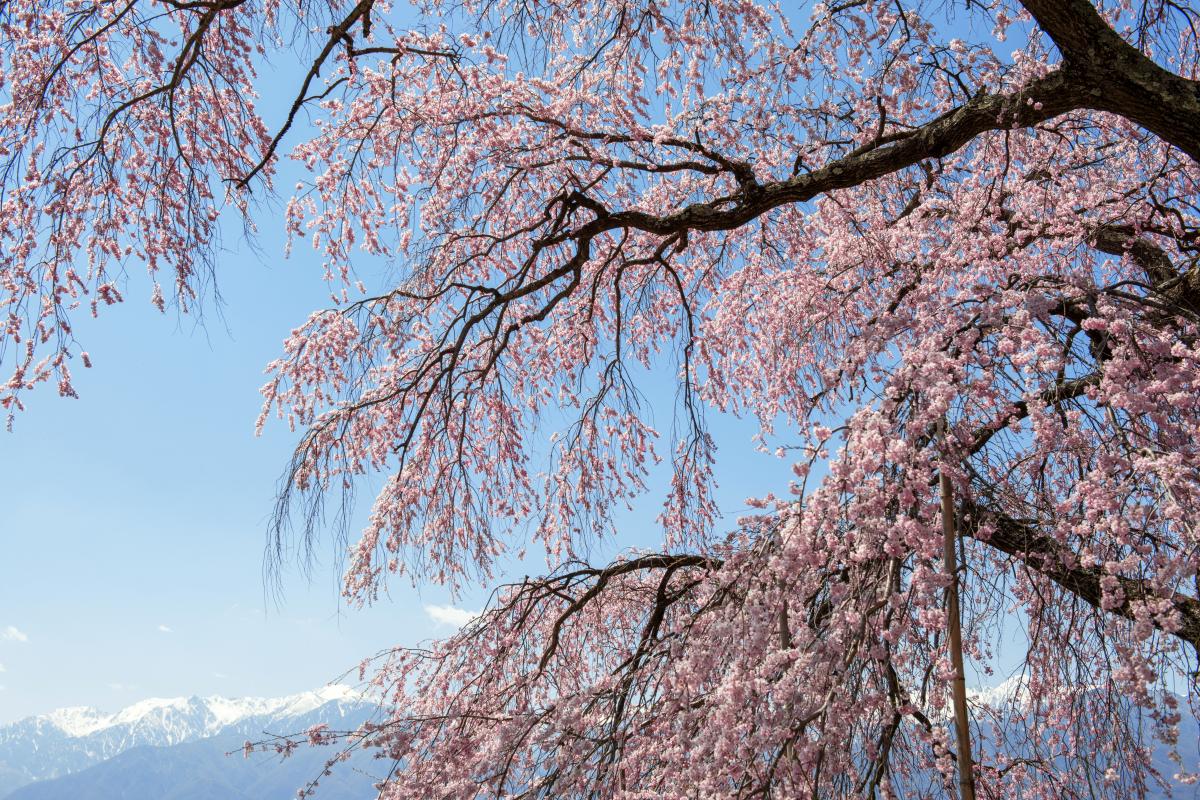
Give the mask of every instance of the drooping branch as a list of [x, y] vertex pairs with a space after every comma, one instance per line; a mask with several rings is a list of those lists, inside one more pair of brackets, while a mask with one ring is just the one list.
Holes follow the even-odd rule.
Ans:
[[592, 584], [576, 597], [557, 618], [552, 627], [538, 666], [539, 670], [543, 670], [555, 655], [563, 627], [570, 619], [604, 591], [605, 587], [615, 578], [639, 571], [661, 570], [664, 576], [662, 580], [664, 587], [676, 570], [689, 567], [694, 567], [712, 570], [720, 568], [721, 560], [715, 557], [695, 555], [654, 554], [617, 562], [605, 568], [584, 568], [570, 571], [563, 575], [537, 582], [531, 587], [535, 592], [544, 590], [561, 596], [565, 587], [569, 587], [578, 582], [590, 580]]
[[374, 0], [360, 0], [341, 21], [326, 30], [328, 37], [319, 53], [313, 60], [301, 83], [300, 88], [291, 106], [285, 119], [272, 138], [261, 157], [248, 171], [237, 180], [238, 186], [244, 188], [272, 161], [280, 144], [295, 123], [297, 116], [306, 103], [310, 101], [309, 93], [312, 82], [319, 77], [321, 69], [330, 58], [338, 46], [348, 39], [352, 27], [362, 18], [365, 31], [369, 29], [369, 16]]
[[374, 0], [360, 0], [342, 20], [326, 29], [327, 38], [321, 50], [312, 61], [303, 79], [284, 120], [277, 128], [272, 138], [255, 164], [236, 180], [238, 188], [247, 188], [260, 173], [274, 160], [281, 145], [295, 124], [302, 109], [309, 103], [326, 97], [332, 89], [343, 80], [336, 80], [318, 94], [310, 94], [313, 84], [319, 77], [322, 70], [332, 58], [339, 45], [345, 45], [347, 56], [351, 58], [369, 55], [389, 54], [396, 58], [408, 54], [454, 60], [459, 56], [452, 52], [405, 46], [356, 48], [353, 43], [352, 32], [355, 25], [361, 23], [363, 39], [370, 36], [371, 16]]

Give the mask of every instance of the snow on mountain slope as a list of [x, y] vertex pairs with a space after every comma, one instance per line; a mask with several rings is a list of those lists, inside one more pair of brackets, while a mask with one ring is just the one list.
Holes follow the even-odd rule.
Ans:
[[184, 723], [180, 731], [187, 738], [194, 738], [186, 728], [186, 720], [198, 717], [205, 721], [205, 731], [215, 732], [246, 718], [261, 716], [294, 716], [305, 713], [333, 701], [355, 702], [360, 696], [350, 687], [334, 684], [317, 690], [279, 698], [227, 698], [219, 696], [180, 698], [153, 698], [141, 701], [112, 714], [108, 714], [89, 707], [71, 707], [55, 710], [44, 716], [31, 718], [48, 721], [69, 737], [83, 737], [112, 727], [144, 725], [147, 720], [164, 721], [176, 725]]
[[137, 746], [169, 746], [208, 738], [221, 734], [237, 733], [253, 739], [264, 732], [293, 733], [287, 722], [313, 713], [334, 727], [351, 712], [357, 714], [370, 705], [357, 691], [342, 685], [331, 685], [320, 689], [280, 698], [246, 698], [198, 697], [145, 700], [111, 714], [85, 707], [62, 708], [45, 715], [31, 717], [0, 728], [0, 798], [26, 784], [79, 771]]

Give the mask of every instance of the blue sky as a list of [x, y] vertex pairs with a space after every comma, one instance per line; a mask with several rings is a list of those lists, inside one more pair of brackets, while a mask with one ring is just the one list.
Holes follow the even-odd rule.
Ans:
[[[2, 488], [0, 588], [0, 723], [70, 704], [114, 709], [146, 697], [200, 694], [275, 695], [308, 689], [328, 682], [381, 648], [450, 633], [454, 626], [425, 607], [452, 604], [446, 590], [393, 581], [389, 597], [368, 609], [347, 608], [340, 600], [334, 544], [325, 540], [309, 580], [295, 566], [284, 574], [282, 599], [270, 598], [261, 573], [266, 524], [278, 478], [297, 436], [272, 424], [261, 439], [253, 436], [263, 369], [290, 328], [328, 301], [316, 264], [303, 252], [285, 262], [241, 248], [220, 258], [219, 279], [225, 302], [222, 316], [209, 311], [200, 327], [193, 318], [159, 314], [145, 301], [146, 283], [134, 274], [125, 304], [109, 309], [79, 332], [96, 366], [78, 374], [79, 400], [63, 399], [44, 389], [26, 397], [30, 409], [18, 416], [12, 433], [0, 434], [0, 484]], [[742, 456], [778, 474], [786, 486], [787, 464], [752, 451], [750, 425], [717, 421], [720, 438], [736, 440]], [[762, 473], [739, 468], [739, 480], [721, 492], [733, 516]], [[640, 515], [626, 514], [630, 541], [651, 542], [655, 502], [649, 498]], [[478, 608], [487, 596], [483, 587], [457, 600], [459, 607]], [[279, 243], [266, 236], [263, 253], [278, 252]], [[364, 507], [372, 494], [366, 486], [359, 499]]]
[[[478, 608], [488, 595], [484, 588], [454, 600], [440, 587], [417, 588], [396, 580], [384, 600], [368, 609], [347, 608], [341, 600], [336, 549], [326, 539], [308, 576], [293, 563], [283, 577], [281, 596], [269, 592], [262, 572], [266, 525], [279, 477], [298, 435], [271, 424], [262, 438], [253, 437], [265, 364], [279, 354], [281, 340], [312, 311], [330, 304], [317, 259], [304, 245], [284, 261], [280, 203], [269, 201], [255, 218], [261, 233], [252, 246], [235, 234], [227, 237], [215, 271], [223, 305], [207, 304], [202, 318], [159, 313], [149, 304], [150, 285], [138, 266], [131, 265], [123, 304], [102, 310], [100, 319], [76, 318], [77, 336], [95, 367], [75, 370], [79, 400], [58, 398], [48, 385], [30, 393], [11, 433], [0, 433], [0, 724], [67, 705], [89, 705], [112, 710], [153, 695], [280, 695], [314, 688], [338, 677], [381, 649], [451, 633], [455, 614], [437, 614], [436, 607]], [[266, 99], [266, 115], [282, 113], [282, 92]], [[360, 493], [359, 520], [373, 495], [368, 484]], [[277, 185], [290, 186], [295, 180], [285, 171]]]
[[[28, 411], [18, 415], [13, 431], [0, 436], [0, 724], [70, 704], [115, 709], [152, 695], [277, 695], [309, 689], [334, 679], [380, 649], [451, 633], [455, 627], [426, 606], [479, 608], [489, 592], [483, 586], [454, 601], [440, 586], [415, 589], [402, 580], [392, 582], [389, 596], [370, 609], [347, 608], [340, 600], [335, 545], [325, 539], [309, 579], [295, 566], [284, 574], [282, 599], [270, 598], [261, 574], [266, 525], [278, 479], [297, 436], [276, 423], [257, 440], [253, 434], [265, 364], [278, 354], [282, 338], [329, 298], [316, 259], [301, 247], [285, 261], [275, 215], [264, 214], [257, 250], [233, 239], [218, 260], [218, 283], [225, 302], [219, 315], [210, 305], [202, 321], [155, 311], [144, 276], [131, 269], [126, 301], [79, 325], [78, 334], [95, 366], [77, 373], [78, 400], [62, 399], [46, 386], [27, 396]], [[787, 486], [788, 463], [753, 451], [750, 424], [717, 419], [714, 428], [737, 478], [721, 488], [723, 505], [735, 518], [746, 496]], [[657, 491], [626, 520], [624, 544], [655, 542], [653, 521], [666, 472], [659, 472]], [[364, 485], [357, 516], [361, 519], [373, 493]]]
[[244, 248], [221, 257], [218, 280], [227, 300], [223, 318], [209, 311], [201, 328], [194, 319], [160, 315], [145, 301], [146, 281], [133, 274], [127, 303], [110, 309], [79, 333], [96, 366], [77, 376], [81, 400], [60, 399], [51, 391], [34, 392], [11, 434], [0, 434], [0, 539], [4, 553], [0, 565], [0, 722], [63, 705], [80, 704], [114, 707], [154, 694], [277, 694], [320, 686], [380, 647], [447, 632], [423, 613], [422, 604], [448, 602], [443, 593], [394, 587], [394, 602], [353, 614], [340, 607], [332, 547], [325, 548], [309, 582], [295, 570], [285, 575], [283, 599], [276, 605], [265, 594], [261, 570], [266, 514], [294, 437], [279, 427], [258, 440], [253, 435], [262, 367], [275, 354], [283, 335], [325, 299], [319, 271], [302, 257], [286, 262], [258, 257]]
[[[80, 319], [77, 333], [96, 366], [75, 372], [81, 400], [60, 399], [46, 386], [29, 396], [12, 432], [0, 436], [0, 724], [69, 704], [114, 709], [153, 695], [279, 695], [314, 688], [357, 666], [359, 660], [391, 645], [409, 645], [454, 631], [453, 622], [427, 607], [479, 608], [491, 587], [481, 587], [454, 601], [444, 589], [393, 581], [389, 595], [371, 609], [346, 608], [341, 601], [334, 545], [324, 540], [310, 578], [294, 567], [285, 574], [278, 603], [267, 593], [262, 572], [266, 525], [278, 479], [298, 435], [272, 424], [258, 440], [253, 435], [264, 368], [290, 329], [330, 301], [316, 257], [303, 245], [284, 261], [278, 202], [256, 215], [261, 232], [254, 248], [231, 234], [217, 260], [218, 285], [225, 302], [218, 314], [209, 303], [203, 319], [159, 314], [148, 302], [150, 286], [137, 266], [131, 266], [125, 304], [105, 309], [98, 321]], [[786, 491], [791, 462], [754, 452], [753, 423], [710, 418], [720, 448], [718, 497], [731, 527], [747, 496]], [[666, 469], [658, 471], [646, 502], [621, 517], [623, 540], [593, 552], [596, 559], [620, 545], [652, 545], [658, 538], [652, 522], [665, 487]], [[669, 380], [654, 381], [665, 392], [651, 403], [668, 408], [674, 394]], [[374, 494], [367, 484], [360, 492], [359, 520]], [[285, 92], [269, 98], [279, 117]], [[288, 188], [295, 180], [285, 171], [276, 184]], [[670, 419], [658, 419], [663, 433], [669, 433]], [[540, 561], [520, 571], [541, 571]], [[298, 128], [284, 145], [304, 135]]]

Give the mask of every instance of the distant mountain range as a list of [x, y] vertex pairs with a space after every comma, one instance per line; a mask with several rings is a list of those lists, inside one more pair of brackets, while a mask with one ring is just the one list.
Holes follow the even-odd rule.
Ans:
[[[145, 700], [111, 715], [89, 708], [67, 708], [0, 727], [0, 799], [9, 800], [288, 800], [321, 772], [326, 759], [336, 752], [330, 748], [300, 747], [291, 758], [281, 760], [273, 754], [254, 753], [248, 760], [240, 753], [243, 742], [283, 734], [295, 734], [321, 722], [336, 730], [352, 729], [371, 716], [376, 707], [347, 686], [334, 685], [315, 691], [276, 699], [204, 697]], [[375, 796], [372, 787], [382, 769], [366, 754], [342, 765], [321, 782], [321, 800], [367, 800]]]
[[[338, 751], [325, 747], [301, 747], [287, 760], [270, 753], [254, 753], [247, 760], [240, 752], [245, 741], [299, 733], [322, 722], [334, 730], [351, 730], [374, 715], [376, 707], [348, 687], [335, 685], [311, 692], [276, 699], [204, 697], [145, 700], [111, 715], [88, 708], [68, 708], [0, 727], [0, 800], [292, 800], [299, 789], [321, 774], [327, 760]], [[315, 800], [372, 800], [377, 796], [374, 785], [387, 773], [391, 763], [376, 761], [370, 753], [359, 753], [322, 779]], [[993, 689], [973, 692], [972, 701], [1004, 715], [1026, 700], [1018, 681], [1013, 680]], [[1200, 765], [1200, 734], [1196, 719], [1185, 713], [1179, 748], [1185, 770]], [[1179, 768], [1167, 758], [1167, 749], [1159, 744], [1153, 751], [1154, 766], [1167, 778]], [[1200, 798], [1200, 786], [1175, 786], [1174, 797], [1185, 800]], [[1155, 800], [1164, 796], [1154, 788], [1146, 796]], [[976, 744], [986, 750], [992, 746], [985, 740]]]
[[[1143, 800], [1200, 800], [1200, 785], [1190, 785], [1173, 778], [1180, 770], [1191, 773], [1200, 770], [1200, 721], [1191, 712], [1186, 699], [1177, 695], [1174, 699], [1181, 715], [1177, 748], [1178, 762], [1173, 759], [1171, 749], [1152, 735], [1150, 718], [1130, 703], [1122, 710], [1131, 729], [1140, 730], [1150, 751], [1151, 766], [1170, 788], [1169, 795], [1152, 780], [1148, 786]], [[993, 755], [997, 752], [993, 724], [1005, 731], [1005, 752], [1008, 759], [1033, 758], [1035, 752], [1022, 746], [1022, 740], [1029, 742], [1029, 735], [1021, 716], [1029, 710], [1032, 701], [1028, 687], [1019, 677], [1014, 677], [993, 688], [968, 691], [976, 722], [980, 723], [973, 742], [974, 746]], [[1100, 705], [1108, 705], [1101, 690], [1085, 689], [1077, 699], [1090, 696], [1100, 701]], [[1077, 743], [1078, 753], [1095, 759], [1095, 747]], [[1047, 750], [1039, 747], [1040, 757], [1044, 757]], [[1161, 695], [1156, 699], [1165, 701], [1169, 696]], [[1061, 759], [1055, 758], [1051, 763], [1061, 764]], [[1085, 731], [1082, 736], [1096, 735]], [[1106, 796], [1093, 793], [1093, 798]]]

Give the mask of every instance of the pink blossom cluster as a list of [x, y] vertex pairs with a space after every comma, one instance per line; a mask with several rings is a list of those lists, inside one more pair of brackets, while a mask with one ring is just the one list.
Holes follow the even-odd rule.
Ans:
[[[360, 603], [375, 600], [391, 572], [452, 584], [494, 579], [503, 554], [544, 550], [550, 572], [500, 589], [488, 611], [445, 642], [388, 655], [372, 677], [390, 718], [349, 736], [395, 763], [380, 797], [946, 797], [956, 784], [946, 592], [960, 587], [965, 656], [976, 672], [1018, 662], [1014, 691], [971, 702], [977, 792], [984, 797], [1132, 797], [1195, 780], [1193, 764], [1166, 775], [1150, 759], [1157, 744], [1179, 759], [1181, 702], [1196, 710], [1200, 617], [1200, 195], [1195, 96], [1199, 9], [1189, 1], [981, 0], [963, 5], [887, 0], [786, 4], [765, 0], [424, 2], [420, 30], [405, 30], [382, 0], [322, 10], [294, 109], [318, 118], [290, 152], [308, 174], [286, 206], [289, 233], [319, 251], [338, 303], [297, 327], [270, 369], [260, 427], [274, 416], [303, 431], [275, 519], [281, 536], [296, 509], [307, 534], [321, 522], [321, 500], [375, 473], [387, 476], [362, 535], [350, 548], [345, 594]], [[56, 375], [69, 392], [70, 311], [90, 291], [100, 304], [120, 300], [111, 273], [129, 259], [175, 270], [174, 297], [190, 303], [220, 203], [244, 207], [244, 187], [269, 175], [277, 144], [251, 106], [256, 37], [283, 12], [246, 3], [84, 5], [8, 13], [1, 66], [12, 101], [0, 109], [7, 174], [0, 261], [17, 371], [1, 401]], [[749, 517], [727, 523], [715, 498], [723, 466], [705, 418], [716, 413], [757, 418], [762, 446], [796, 461], [790, 486], [765, 486]], [[663, 463], [671, 475], [658, 518], [663, 549], [596, 565], [585, 560]], [[675, 383], [675, 421], [655, 425], [637, 382], [653, 369]], [[353, 264], [364, 254], [397, 264], [396, 285], [373, 295], [355, 283]], [[948, 479], [961, 568], [956, 581], [944, 565], [942, 478]], [[1126, 79], [1178, 101], [1165, 119], [1152, 101], [1127, 101]], [[295, 738], [329, 743], [320, 729]]]

